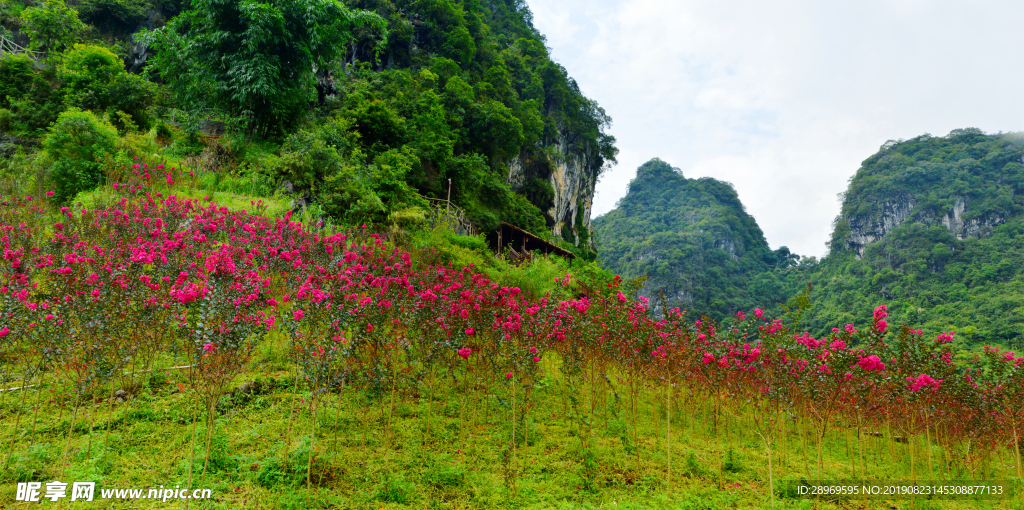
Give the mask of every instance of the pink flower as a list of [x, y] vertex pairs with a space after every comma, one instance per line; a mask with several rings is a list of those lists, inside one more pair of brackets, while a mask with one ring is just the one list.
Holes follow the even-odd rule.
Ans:
[[465, 330], [465, 334], [471, 336], [475, 334], [473, 327], [469, 327]]
[[887, 317], [887, 306], [883, 304], [876, 308], [874, 311], [873, 317], [876, 322]]
[[760, 308], [755, 308], [754, 313], [755, 313], [755, 317], [759, 319], [763, 318], [763, 310], [759, 309]]
[[884, 320], [878, 320], [875, 325], [876, 329], [879, 333], [884, 333], [887, 327], [887, 322]]
[[540, 360], [540, 358], [536, 356], [535, 356], [532, 358], [534, 362], [539, 362]]
[[857, 365], [861, 367], [863, 370], [868, 371], [876, 370], [881, 371], [885, 369], [885, 364], [881, 362], [880, 358], [876, 355], [866, 357], [862, 358], [858, 361]]
[[937, 391], [940, 386], [941, 380], [936, 380], [926, 374], [922, 374], [915, 379], [910, 377], [906, 378], [911, 381], [911, 385], [907, 387], [913, 391], [917, 391], [925, 387], [931, 387], [933, 391]]
[[371, 333], [375, 330], [374, 329], [373, 325], [368, 323], [367, 326], [366, 331], [367, 333]]
[[301, 321], [304, 317], [304, 311], [301, 310], [297, 310], [293, 312], [293, 317], [295, 321]]
[[506, 379], [511, 379], [513, 377], [513, 373], [512, 372], [508, 372], [506, 375]]
[[457, 351], [457, 354], [464, 359], [468, 359], [472, 352], [471, 348], [466, 347], [461, 349]]
[[54, 194], [54, 192], [52, 191], [48, 191], [44, 194], [46, 194], [46, 196], [53, 196]]
[[210, 354], [214, 351], [215, 347], [212, 343], [208, 343], [204, 345], [202, 349], [206, 355]]
[[204, 268], [207, 273], [211, 274], [215, 273], [220, 261], [220, 257], [217, 255], [211, 255], [206, 259], [204, 264]]
[[742, 311], [738, 311], [736, 314], [736, 316], [737, 320], [741, 322], [745, 320], [746, 317], [744, 312]]
[[537, 348], [533, 346], [531, 346], [529, 350], [531, 353], [532, 354], [536, 355], [537, 353]]
[[0, 337], [2, 337], [7, 336], [10, 332], [9, 328], [7, 327], [3, 327], [5, 328], [0, 329]]

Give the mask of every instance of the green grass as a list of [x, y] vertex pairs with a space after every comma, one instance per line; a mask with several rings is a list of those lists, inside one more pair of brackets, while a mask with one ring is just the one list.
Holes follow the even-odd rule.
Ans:
[[[293, 396], [294, 377], [282, 345], [267, 340], [247, 373], [234, 380], [236, 390], [248, 382], [249, 392], [236, 391], [219, 398], [205, 482], [200, 481], [206, 460], [204, 409], [197, 410], [198, 399], [185, 388], [186, 369], [171, 369], [175, 360], [165, 359], [155, 369], [97, 389], [94, 399], [81, 399], [69, 446], [67, 440], [75, 405], [67, 386], [50, 375], [27, 391], [5, 392], [0, 408], [0, 455], [12, 450], [10, 465], [0, 472], [0, 504], [5, 508], [32, 508], [35, 504], [13, 502], [17, 480], [96, 481], [98, 488], [145, 488], [188, 484], [190, 461], [194, 487], [212, 488], [213, 500], [192, 502], [191, 508], [387, 508], [555, 508], [676, 509], [769, 508], [767, 457], [749, 415], [729, 419], [716, 434], [709, 413], [714, 407], [679, 395], [672, 414], [672, 479], [668, 487], [665, 402], [644, 391], [637, 410], [638, 432], [634, 431], [628, 390], [612, 376], [613, 386], [584, 386], [582, 392], [570, 392], [554, 358], [546, 358], [533, 391], [527, 418], [517, 420], [514, 462], [512, 451], [512, 409], [503, 383], [466, 391], [447, 374], [437, 372], [432, 404], [428, 383], [403, 385], [393, 397], [387, 392], [368, 406], [364, 395], [351, 389], [321, 395], [310, 458], [311, 395], [301, 384]], [[866, 477], [883, 480], [908, 479], [908, 445], [870, 436], [866, 441]], [[815, 449], [807, 438], [806, 461], [796, 429], [791, 429], [784, 445], [774, 444], [774, 479], [815, 478]], [[825, 478], [857, 478], [864, 464], [848, 454], [848, 436], [833, 431], [823, 446]], [[839, 504], [820, 502], [819, 508], [1021, 508], [1020, 498], [1015, 501], [968, 502], [850, 501]], [[182, 503], [113, 500], [75, 505], [84, 508], [169, 508]], [[995, 479], [1008, 479], [1013, 471], [1005, 455], [990, 466]], [[812, 500], [777, 499], [775, 508], [814, 508]], [[112, 390], [124, 388], [130, 399], [113, 405], [105, 401]], [[919, 453], [918, 478], [929, 478]], [[311, 489], [306, 488], [307, 462], [311, 459]], [[430, 436], [425, 435], [428, 407], [431, 414]], [[574, 414], [573, 397], [578, 400], [581, 417]], [[392, 439], [385, 437], [390, 414]], [[633, 436], [639, 436], [639, 463]]]

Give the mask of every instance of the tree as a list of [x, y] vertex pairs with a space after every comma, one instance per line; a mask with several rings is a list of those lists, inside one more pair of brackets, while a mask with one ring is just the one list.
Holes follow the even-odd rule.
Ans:
[[42, 5], [26, 8], [22, 14], [22, 19], [25, 33], [29, 36], [32, 48], [53, 52], [60, 51], [74, 42], [80, 33], [86, 29], [86, 25], [80, 21], [77, 11], [65, 5], [64, 0], [46, 0]]
[[55, 200], [59, 203], [65, 203], [74, 198], [77, 193], [94, 189], [100, 182], [103, 166], [100, 159], [115, 152], [117, 133], [113, 126], [96, 117], [92, 112], [72, 108], [60, 114], [43, 143], [44, 152], [53, 162], [50, 175], [56, 184]]
[[314, 71], [330, 70], [343, 55], [355, 27], [367, 26], [378, 31], [382, 42], [386, 40], [387, 32], [385, 20], [372, 12], [349, 10], [337, 0], [272, 0], [265, 2], [250, 0], [196, 0], [192, 9], [177, 16], [167, 25], [143, 37], [159, 50], [152, 63], [171, 88], [180, 103], [190, 109], [216, 107], [234, 115], [246, 114], [252, 118], [251, 129], [258, 134], [265, 134], [272, 129], [281, 130], [307, 107], [312, 96]]
[[153, 85], [141, 77], [127, 73], [120, 58], [106, 48], [99, 46], [76, 44], [72, 49], [66, 52], [57, 68], [57, 76], [61, 83], [64, 94], [64, 101], [67, 106], [107, 113], [114, 119], [119, 111], [131, 115], [136, 125], [145, 126], [147, 122], [146, 110], [152, 102], [153, 94]]

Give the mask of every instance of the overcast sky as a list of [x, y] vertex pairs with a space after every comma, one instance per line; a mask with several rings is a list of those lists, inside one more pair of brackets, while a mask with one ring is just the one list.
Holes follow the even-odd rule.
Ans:
[[889, 139], [911, 138], [924, 133], [941, 136], [956, 128], [977, 127], [988, 133], [1024, 131], [1024, 1], [989, 1], [861, 0], [854, 1], [620, 0], [528, 0], [536, 27], [546, 36], [553, 59], [563, 65], [588, 97], [595, 99], [614, 120], [610, 132], [618, 139], [619, 162], [598, 184], [593, 216], [612, 210], [640, 165], [655, 156], [682, 170], [688, 178], [708, 176], [733, 183], [748, 211], [756, 218], [772, 248], [785, 245], [800, 255], [822, 256], [839, 204], [837, 197], [861, 163]]

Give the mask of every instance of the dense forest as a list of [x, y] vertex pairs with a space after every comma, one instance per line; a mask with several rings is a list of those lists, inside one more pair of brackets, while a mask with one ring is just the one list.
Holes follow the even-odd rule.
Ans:
[[797, 260], [786, 247], [771, 251], [758, 224], [744, 209], [734, 189], [730, 184], [710, 178], [686, 179], [679, 170], [656, 158], [639, 167], [626, 195], [612, 212], [594, 219], [595, 232], [600, 243], [599, 259], [608, 270], [630, 277], [648, 276], [641, 294], [649, 299], [657, 311], [661, 305], [659, 292], [663, 292], [668, 306], [685, 308], [692, 316], [706, 315], [721, 318], [737, 311], [762, 306], [764, 301], [774, 302], [785, 300], [783, 283], [770, 269], [792, 266]]
[[[319, 215], [340, 223], [402, 226], [423, 220], [428, 198], [452, 199], [483, 232], [492, 232], [502, 220], [536, 233], [555, 232], [566, 247], [590, 254], [589, 205], [597, 175], [616, 158], [615, 139], [605, 133], [611, 118], [593, 101], [584, 96], [562, 66], [552, 61], [524, 1], [430, 0], [274, 0], [263, 3], [213, 1], [87, 0], [66, 6], [62, 0], [14, 1], [0, 6], [2, 35], [31, 50], [0, 59], [0, 128], [4, 169], [40, 181], [39, 188], [54, 186], [59, 200], [66, 203], [103, 181], [108, 168], [130, 164], [137, 157], [192, 158], [218, 174], [217, 181], [240, 181], [250, 194], [269, 195], [284, 188]], [[551, 172], [568, 160], [581, 161], [578, 187], [570, 193], [552, 188]]]

